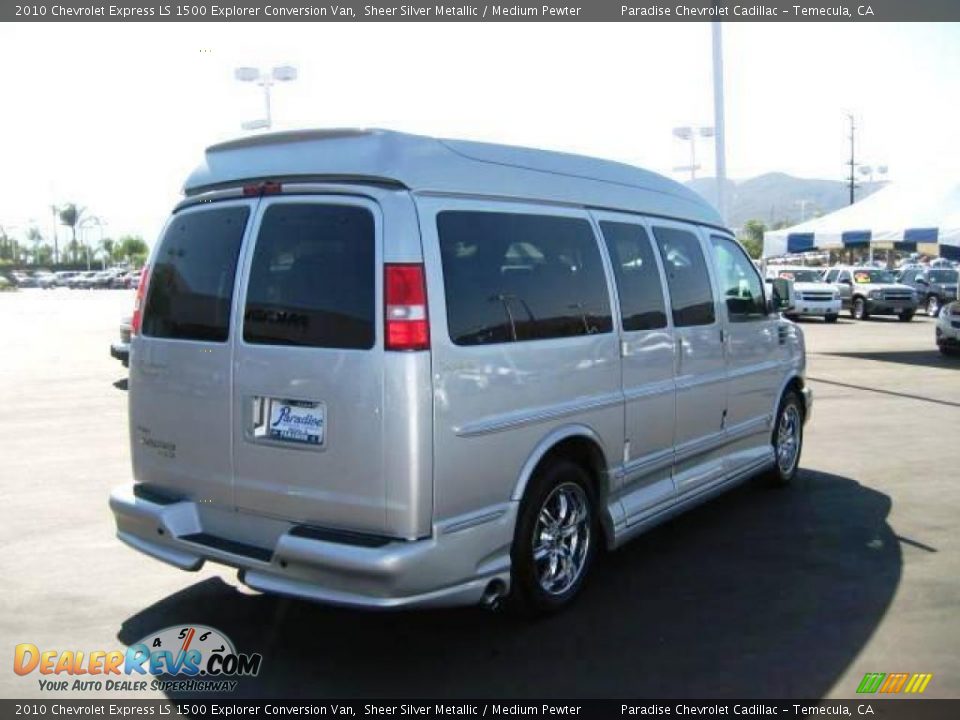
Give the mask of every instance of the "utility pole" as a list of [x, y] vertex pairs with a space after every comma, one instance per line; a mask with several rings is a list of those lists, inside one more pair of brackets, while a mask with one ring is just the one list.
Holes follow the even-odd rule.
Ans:
[[60, 260], [59, 253], [57, 231], [57, 224], [59, 209], [55, 204], [50, 205], [53, 220], [52, 227], [53, 253], [54, 264], [59, 264]]
[[855, 171], [856, 167], [855, 158], [855, 120], [853, 114], [848, 114], [850, 126], [850, 133], [849, 137], [850, 143], [849, 178], [849, 204], [854, 204], [855, 200]]

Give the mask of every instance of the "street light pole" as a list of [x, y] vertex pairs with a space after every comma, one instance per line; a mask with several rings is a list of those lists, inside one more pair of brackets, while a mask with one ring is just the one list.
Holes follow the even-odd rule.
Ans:
[[727, 225], [726, 188], [725, 129], [724, 96], [724, 82], [721, 23], [717, 21], [712, 21], [712, 30], [713, 77], [714, 101], [715, 155], [717, 191], [717, 206], [723, 223]]
[[235, 68], [234, 77], [241, 82], [255, 82], [260, 85], [263, 90], [265, 117], [260, 119], [242, 123], [242, 127], [248, 130], [263, 129], [270, 130], [272, 125], [271, 89], [276, 82], [285, 82], [295, 80], [298, 75], [296, 68], [289, 66], [276, 66], [270, 72], [251, 67], [245, 67]]

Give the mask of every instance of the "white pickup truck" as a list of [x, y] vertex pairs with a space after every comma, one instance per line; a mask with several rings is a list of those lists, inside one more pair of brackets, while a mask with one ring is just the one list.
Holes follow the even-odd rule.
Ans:
[[786, 315], [791, 319], [802, 316], [822, 317], [828, 324], [836, 322], [841, 310], [841, 300], [838, 290], [833, 286], [822, 281], [822, 269], [800, 266], [768, 266], [767, 271], [767, 281], [779, 278], [794, 281], [795, 299], [794, 307]]

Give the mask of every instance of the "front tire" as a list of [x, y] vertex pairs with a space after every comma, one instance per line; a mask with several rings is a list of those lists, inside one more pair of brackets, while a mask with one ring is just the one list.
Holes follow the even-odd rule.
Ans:
[[600, 541], [600, 531], [594, 495], [588, 474], [578, 465], [567, 460], [551, 461], [534, 475], [521, 503], [511, 555], [511, 589], [506, 606], [515, 613], [529, 617], [554, 613], [569, 604], [580, 590], [592, 564]]
[[836, 323], [838, 320], [838, 314], [828, 314], [824, 316], [825, 323]]
[[804, 414], [802, 402], [797, 392], [789, 389], [781, 399], [772, 435], [772, 442], [775, 454], [775, 465], [768, 474], [768, 478], [772, 484], [781, 486], [788, 485], [793, 481], [798, 471], [803, 442], [803, 424]]
[[909, 310], [902, 312], [898, 315], [900, 322], [909, 322], [913, 319], [914, 315], [914, 311]]
[[941, 305], [939, 297], [936, 295], [931, 295], [927, 298], [926, 307], [927, 316], [936, 317], [939, 315]]
[[853, 301], [851, 312], [853, 319], [864, 321], [869, 319], [869, 312], [867, 308], [865, 299], [861, 297], [857, 297]]

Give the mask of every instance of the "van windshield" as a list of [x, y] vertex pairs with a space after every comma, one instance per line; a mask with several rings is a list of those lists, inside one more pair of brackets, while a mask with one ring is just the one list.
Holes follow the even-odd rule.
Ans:
[[893, 273], [885, 270], [873, 269], [857, 269], [853, 271], [854, 281], [858, 284], [867, 284], [874, 283], [891, 284], [897, 282]]
[[779, 270], [778, 277], [782, 279], [792, 280], [796, 282], [811, 283], [820, 282], [822, 277], [820, 271], [809, 269], [792, 269], [788, 270]]

